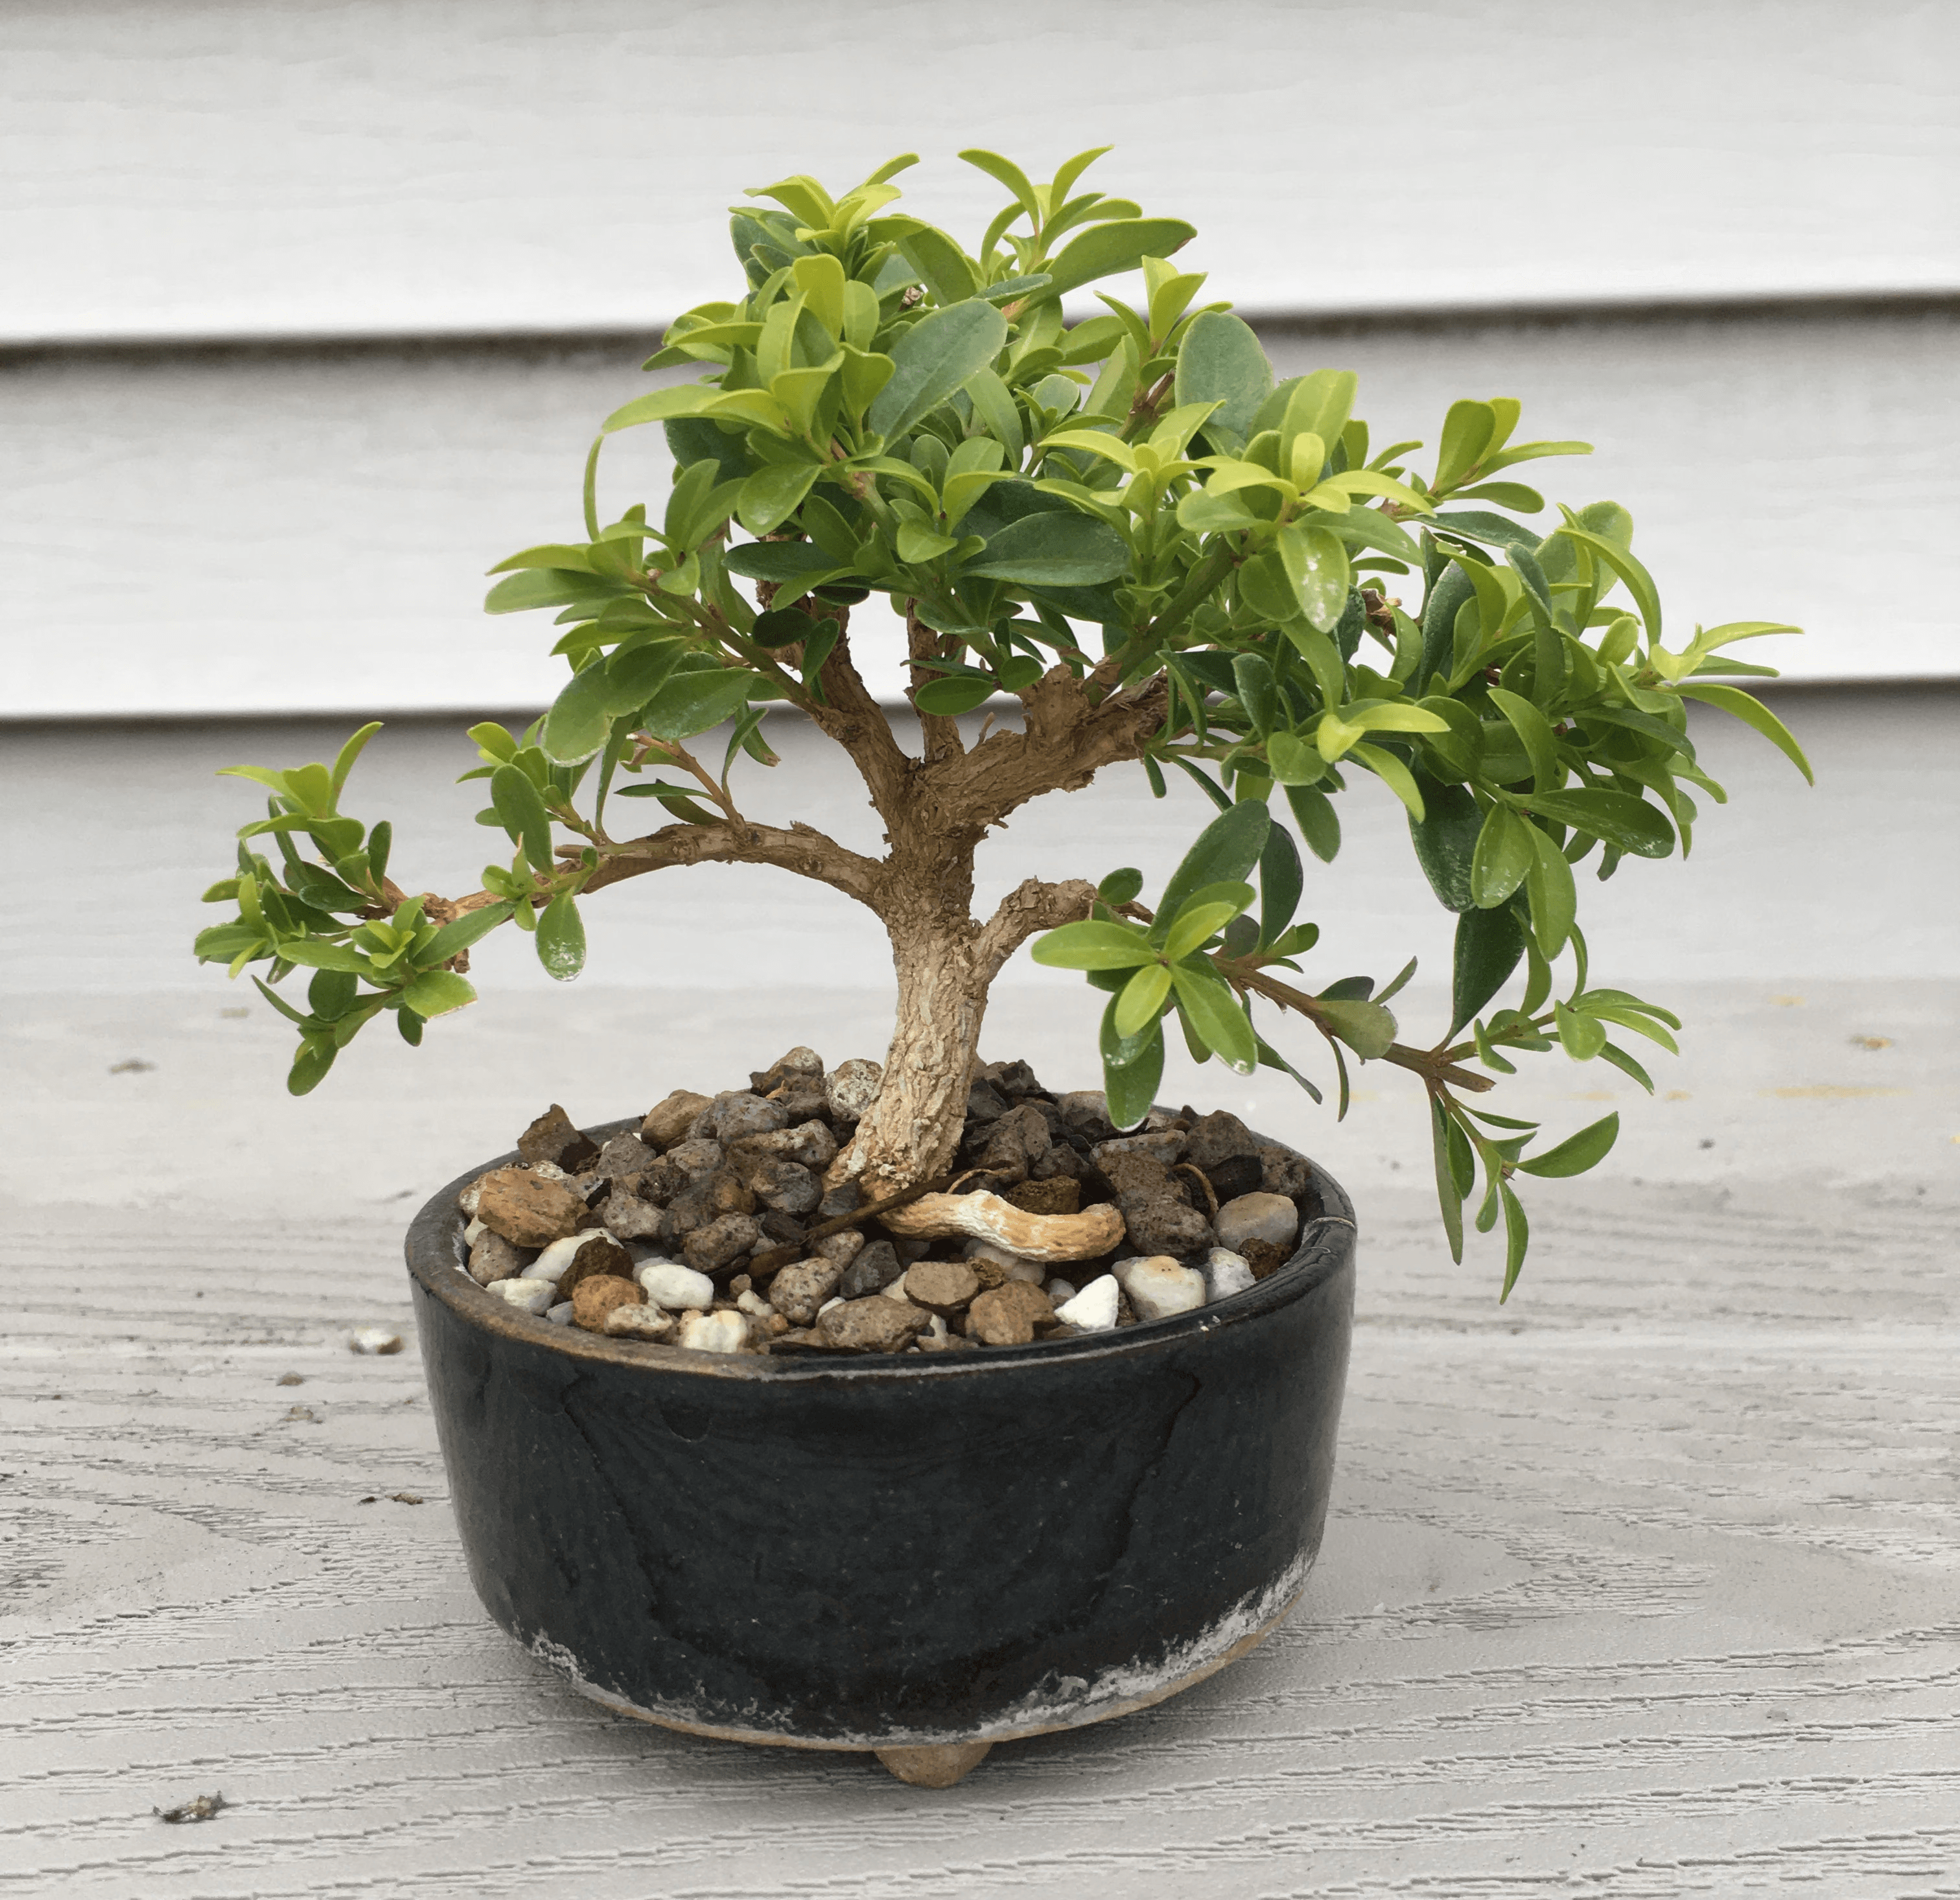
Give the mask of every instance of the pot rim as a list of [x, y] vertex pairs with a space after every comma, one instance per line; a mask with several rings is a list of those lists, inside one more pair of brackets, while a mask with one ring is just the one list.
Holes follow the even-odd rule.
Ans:
[[[921, 1354], [721, 1353], [592, 1333], [571, 1326], [534, 1324], [539, 1317], [520, 1312], [477, 1284], [463, 1270], [458, 1242], [465, 1222], [457, 1203], [459, 1195], [482, 1174], [520, 1160], [515, 1149], [459, 1174], [423, 1204], [406, 1231], [404, 1251], [408, 1270], [418, 1285], [463, 1320], [485, 1332], [580, 1360], [606, 1362], [654, 1376], [670, 1374], [802, 1384], [874, 1379], [921, 1381], [966, 1377], [1070, 1361], [1132, 1356], [1262, 1317], [1307, 1295], [1351, 1261], [1357, 1231], [1354, 1208], [1345, 1191], [1316, 1162], [1312, 1181], [1327, 1212], [1303, 1219], [1297, 1250], [1284, 1265], [1249, 1288], [1187, 1313], [1106, 1332], [972, 1352]], [[629, 1117], [583, 1131], [600, 1138], [638, 1128], [641, 1117]], [[1260, 1142], [1298, 1154], [1291, 1146], [1250, 1131]]]

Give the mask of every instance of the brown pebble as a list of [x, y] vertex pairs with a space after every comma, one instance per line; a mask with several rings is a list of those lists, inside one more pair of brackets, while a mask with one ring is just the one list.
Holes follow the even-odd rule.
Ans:
[[1074, 1214], [1080, 1209], [1081, 1188], [1080, 1182], [1071, 1177], [1058, 1175], [1045, 1179], [1026, 1180], [1007, 1190], [1001, 1197], [1017, 1208], [1036, 1215]]
[[594, 1231], [588, 1239], [578, 1246], [573, 1259], [558, 1281], [560, 1299], [574, 1298], [578, 1288], [587, 1280], [600, 1277], [612, 1277], [631, 1281], [633, 1276], [633, 1258], [615, 1239], [603, 1231]]
[[576, 1231], [588, 1212], [583, 1199], [569, 1188], [520, 1168], [508, 1168], [492, 1171], [482, 1182], [477, 1215], [485, 1226], [518, 1247], [542, 1247]]
[[966, 1307], [982, 1290], [979, 1279], [972, 1264], [963, 1260], [953, 1261], [927, 1260], [915, 1263], [906, 1272], [903, 1282], [906, 1296], [912, 1303], [930, 1311], [948, 1317]]
[[580, 1284], [572, 1294], [573, 1323], [584, 1330], [603, 1333], [606, 1315], [616, 1307], [643, 1302], [642, 1290], [632, 1281], [616, 1276], [602, 1275], [587, 1279]]
[[1239, 1250], [1250, 1267], [1256, 1280], [1262, 1280], [1284, 1265], [1290, 1256], [1290, 1250], [1271, 1241], [1255, 1239], [1246, 1241]]
[[974, 1273], [981, 1292], [989, 1292], [1007, 1282], [1010, 1269], [1004, 1263], [983, 1257], [977, 1257], [966, 1262]]
[[536, 1256], [532, 1250], [518, 1247], [495, 1231], [485, 1231], [473, 1244], [468, 1257], [467, 1271], [478, 1285], [487, 1286], [500, 1279], [518, 1276]]
[[988, 1346], [1016, 1346], [1031, 1342], [1037, 1327], [1052, 1320], [1053, 1307], [1048, 1295], [1042, 1288], [1025, 1281], [1012, 1281], [982, 1294], [973, 1301], [968, 1314], [967, 1336]]
[[924, 1310], [878, 1293], [830, 1307], [818, 1317], [816, 1330], [822, 1342], [838, 1349], [890, 1352], [899, 1352], [929, 1324], [931, 1317]]
[[710, 1098], [686, 1090], [675, 1090], [644, 1117], [639, 1132], [641, 1140], [664, 1150], [686, 1139], [686, 1131], [696, 1118], [711, 1104]]
[[570, 1174], [578, 1174], [600, 1155], [599, 1147], [578, 1129], [560, 1105], [554, 1104], [525, 1130], [517, 1141], [518, 1153], [527, 1164], [549, 1161]]

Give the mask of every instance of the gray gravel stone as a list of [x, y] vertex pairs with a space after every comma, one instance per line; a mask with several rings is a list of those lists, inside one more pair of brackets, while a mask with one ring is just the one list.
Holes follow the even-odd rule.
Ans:
[[482, 1285], [519, 1276], [536, 1256], [533, 1250], [518, 1247], [493, 1231], [485, 1228], [470, 1249], [467, 1270], [471, 1278]]
[[840, 1120], [851, 1123], [861, 1120], [875, 1100], [882, 1082], [882, 1065], [869, 1059], [854, 1058], [842, 1063], [825, 1079], [826, 1097], [833, 1115]]
[[813, 1321], [823, 1306], [838, 1290], [844, 1271], [834, 1262], [820, 1259], [810, 1259], [791, 1263], [781, 1269], [770, 1282], [767, 1295], [769, 1304], [797, 1327], [807, 1327]]
[[690, 1133], [695, 1139], [708, 1137], [727, 1144], [748, 1136], [775, 1132], [788, 1126], [788, 1113], [781, 1104], [765, 1100], [749, 1091], [730, 1091], [716, 1095], [709, 1106], [691, 1126]]
[[836, 1155], [838, 1143], [830, 1128], [821, 1120], [808, 1120], [772, 1133], [744, 1138], [740, 1145], [743, 1152], [762, 1155], [817, 1171], [827, 1168]]
[[738, 1213], [725, 1214], [686, 1236], [682, 1250], [688, 1264], [700, 1272], [711, 1275], [726, 1271], [751, 1252], [761, 1236], [759, 1225], [750, 1215]]
[[1204, 1270], [1208, 1303], [1216, 1302], [1255, 1285], [1256, 1278], [1249, 1262], [1241, 1256], [1223, 1247], [1215, 1247], [1208, 1253]]
[[903, 1269], [892, 1242], [880, 1239], [865, 1244], [850, 1263], [840, 1283], [840, 1290], [845, 1299], [855, 1301], [879, 1292], [898, 1279]]

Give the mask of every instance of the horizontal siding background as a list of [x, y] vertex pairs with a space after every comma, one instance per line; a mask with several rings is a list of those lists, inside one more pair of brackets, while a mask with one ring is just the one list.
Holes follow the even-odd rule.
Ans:
[[[613, 0], [62, 2], [0, 17], [0, 716], [52, 718], [520, 710], [545, 704], [562, 675], [539, 618], [482, 616], [482, 570], [512, 548], [574, 529], [580, 462], [596, 420], [643, 385], [635, 367], [667, 316], [730, 285], [724, 212], [743, 184], [807, 168], [842, 183], [906, 146], [926, 151], [912, 202], [967, 231], [1000, 196], [950, 154], [976, 139], [1025, 155], [1037, 171], [1081, 144], [1118, 144], [1092, 178], [1200, 224], [1187, 258], [1259, 322], [1283, 370], [1351, 366], [1379, 434], [1434, 438], [1446, 402], [1461, 394], [1520, 396], [1526, 433], [1595, 440], [1593, 461], [1542, 465], [1551, 494], [1625, 503], [1672, 612], [1687, 621], [1789, 618], [1809, 631], [1769, 657], [1803, 680], [1913, 678], [1960, 673], [1942, 560], [1958, 496], [1949, 444], [1960, 424], [1960, 9], [1889, 4], [1561, 8], [1529, 0], [1352, 5], [1249, 0], [1226, 16], [1163, 4], [788, 5], [747, 0], [711, 9]], [[608, 449], [609, 499], [657, 500], [665, 482], [656, 435]], [[859, 640], [879, 689], [898, 693], [896, 628], [875, 608]]]
[[744, 188], [802, 170], [846, 185], [902, 149], [928, 157], [905, 183], [927, 210], [977, 230], [1003, 194], [952, 156], [974, 142], [1019, 154], [1038, 175], [1077, 148], [1115, 144], [1090, 180], [1200, 227], [1188, 256], [1243, 307], [1287, 312], [1624, 298], [1960, 288], [1960, 14], [1903, 0], [1648, 0], [1577, 7], [1537, 0], [1247, 0], [1220, 10], [1150, 0], [998, 0], [982, 8], [933, 0], [725, 0], [714, 5], [638, 0], [12, 0], [0, 30], [0, 168], [11, 181], [0, 218], [0, 337], [309, 335], [638, 326], [712, 295], [727, 273], [724, 208]]

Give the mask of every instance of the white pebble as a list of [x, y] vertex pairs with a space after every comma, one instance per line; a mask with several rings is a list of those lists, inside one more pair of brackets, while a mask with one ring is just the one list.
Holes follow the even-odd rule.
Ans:
[[1248, 1243], [1256, 1239], [1290, 1248], [1297, 1236], [1300, 1225], [1298, 1211], [1292, 1200], [1285, 1196], [1255, 1191], [1228, 1201], [1220, 1209], [1214, 1223], [1220, 1244], [1231, 1251], [1238, 1252]]
[[775, 1315], [776, 1309], [759, 1294], [751, 1288], [745, 1291], [737, 1297], [736, 1304], [742, 1311], [765, 1321]]
[[1046, 1270], [1042, 1263], [1023, 1259], [997, 1243], [983, 1239], [973, 1239], [966, 1244], [963, 1257], [969, 1260], [986, 1260], [1005, 1268], [1009, 1281], [1026, 1281], [1039, 1285], [1046, 1276]]
[[1075, 1297], [1079, 1289], [1072, 1283], [1058, 1276], [1048, 1281], [1044, 1288], [1053, 1304], [1058, 1307]]
[[635, 1276], [648, 1300], [665, 1310], [679, 1311], [708, 1307], [714, 1298], [714, 1284], [710, 1277], [686, 1266], [663, 1260], [640, 1267]]
[[747, 1342], [749, 1327], [747, 1317], [740, 1312], [724, 1311], [696, 1315], [682, 1323], [676, 1343], [685, 1348], [707, 1352], [739, 1352]]
[[402, 1350], [403, 1342], [399, 1335], [385, 1328], [371, 1327], [358, 1329], [349, 1336], [349, 1349], [356, 1354], [374, 1355], [393, 1354]]
[[581, 1231], [549, 1243], [524, 1269], [524, 1277], [549, 1280], [555, 1284], [570, 1266], [580, 1249], [593, 1237], [590, 1231]]
[[463, 1231], [463, 1241], [466, 1250], [473, 1247], [477, 1241], [487, 1229], [480, 1218], [472, 1216]]
[[661, 1341], [672, 1337], [676, 1324], [672, 1315], [649, 1302], [617, 1306], [608, 1311], [603, 1327], [606, 1336]]
[[552, 1323], [562, 1326], [569, 1325], [571, 1322], [574, 1310], [574, 1302], [565, 1301], [549, 1307], [545, 1312], [544, 1317]]
[[842, 1295], [835, 1295], [824, 1301], [818, 1308], [819, 1316], [833, 1307], [845, 1304]]
[[528, 1313], [541, 1315], [557, 1301], [557, 1288], [554, 1282], [526, 1277], [512, 1277], [492, 1283], [485, 1290]]
[[907, 1273], [902, 1273], [896, 1280], [889, 1283], [880, 1290], [886, 1296], [903, 1304], [910, 1304], [906, 1288]]
[[1116, 1266], [1114, 1274], [1140, 1320], [1159, 1320], [1196, 1309], [1206, 1303], [1206, 1285], [1204, 1275], [1166, 1255], [1125, 1260]]
[[1210, 1250], [1204, 1269], [1208, 1303], [1215, 1302], [1252, 1287], [1257, 1281], [1249, 1264], [1242, 1257], [1221, 1247]]
[[1114, 1274], [1105, 1274], [1092, 1281], [1055, 1311], [1058, 1320], [1087, 1332], [1112, 1330], [1116, 1326], [1119, 1300], [1119, 1285]]

